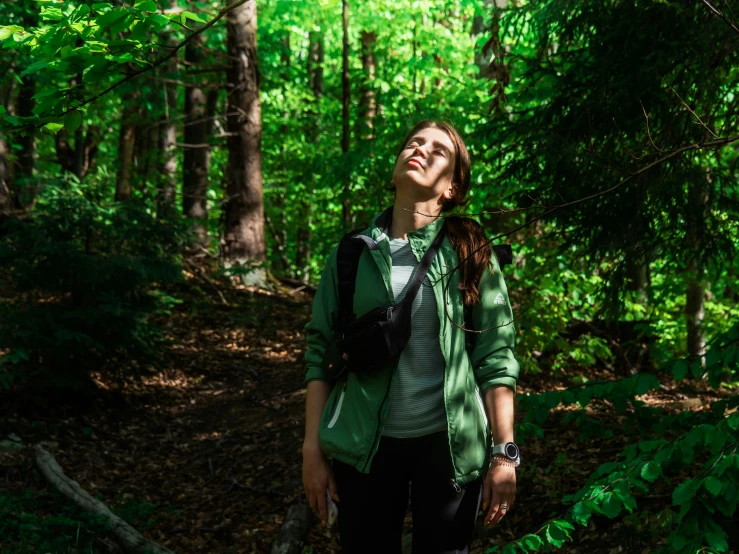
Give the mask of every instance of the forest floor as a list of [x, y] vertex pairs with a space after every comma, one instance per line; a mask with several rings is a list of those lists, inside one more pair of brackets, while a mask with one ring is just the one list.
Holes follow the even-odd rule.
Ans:
[[[98, 376], [99, 396], [87, 406], [71, 408], [22, 395], [0, 396], [0, 441], [11, 435], [27, 444], [44, 440], [68, 476], [129, 520], [149, 538], [180, 554], [213, 553], [267, 553], [291, 503], [305, 500], [301, 478], [304, 397], [303, 382], [304, 325], [309, 319], [312, 297], [304, 291], [273, 293], [223, 285], [210, 279], [192, 277], [175, 295], [183, 300], [163, 322], [170, 344], [167, 368], [137, 382], [116, 383]], [[577, 427], [560, 423], [568, 408], [557, 408], [546, 422], [544, 438], [529, 438], [523, 446], [524, 462], [518, 472], [517, 504], [495, 529], [479, 527], [472, 551], [476, 554], [538, 529], [545, 520], [566, 510], [560, 499], [582, 487], [591, 471], [623, 450], [626, 440], [619, 431], [621, 417], [603, 402], [595, 402], [588, 408], [615, 432], [611, 440], [596, 436], [581, 442]], [[587, 528], [576, 529], [573, 542], [565, 544], [564, 552], [650, 552], [661, 540], [631, 525], [595, 517]], [[13, 452], [0, 449], [0, 487], [10, 495], [36, 494], [48, 500], [33, 506], [39, 522], [59, 511], [63, 500], [48, 493], [47, 485], [35, 468], [28, 448]], [[673, 382], [665, 388], [639, 398], [646, 402], [675, 409], [704, 409], [713, 398], [701, 391], [681, 389]], [[319, 524], [309, 532], [304, 553], [339, 552], [338, 533]], [[559, 389], [569, 385], [567, 376], [538, 375], [520, 379], [519, 392]], [[671, 501], [668, 488], [656, 483], [648, 498], [638, 498], [641, 507], [653, 503], [667, 509]], [[13, 546], [14, 537], [0, 537], [0, 553], [27, 552]], [[589, 379], [625, 377], [602, 370], [587, 370]], [[102, 537], [90, 551], [105, 552]], [[410, 513], [405, 522], [410, 530]]]

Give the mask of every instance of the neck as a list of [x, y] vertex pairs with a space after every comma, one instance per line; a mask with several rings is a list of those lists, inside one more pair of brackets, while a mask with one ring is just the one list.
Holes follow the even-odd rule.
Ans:
[[399, 201], [396, 197], [392, 213], [392, 220], [388, 232], [388, 237], [393, 238], [407, 240], [407, 233], [414, 231], [434, 221], [441, 212], [441, 206], [436, 202], [427, 202], [405, 203]]

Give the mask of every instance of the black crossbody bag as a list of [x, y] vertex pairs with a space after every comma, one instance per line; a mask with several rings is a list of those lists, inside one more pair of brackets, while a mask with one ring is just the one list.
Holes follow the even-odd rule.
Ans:
[[411, 320], [412, 304], [445, 235], [443, 226], [411, 275], [410, 284], [403, 300], [393, 305], [377, 307], [355, 319], [353, 306], [357, 270], [360, 256], [366, 245], [369, 250], [377, 250], [377, 245], [371, 238], [354, 231], [344, 236], [339, 245], [337, 261], [339, 311], [335, 339], [326, 354], [327, 364], [326, 368], [333, 377], [338, 377], [346, 371], [371, 371], [398, 358], [411, 336]]
[[[377, 250], [377, 245], [370, 237], [361, 234], [361, 228], [346, 234], [340, 242], [337, 254], [337, 267], [339, 310], [334, 338], [329, 345], [324, 356], [323, 368], [333, 378], [337, 378], [347, 371], [371, 371], [398, 358], [411, 336], [411, 320], [412, 304], [445, 235], [446, 231], [443, 226], [419, 263], [411, 277], [411, 285], [401, 303], [375, 308], [358, 318], [354, 316], [353, 303], [359, 259], [365, 247], [370, 250]], [[493, 247], [501, 269], [512, 262], [512, 252], [510, 244]], [[473, 329], [472, 316], [472, 306], [464, 306], [464, 328]], [[469, 352], [474, 347], [475, 333], [466, 333], [466, 347]]]

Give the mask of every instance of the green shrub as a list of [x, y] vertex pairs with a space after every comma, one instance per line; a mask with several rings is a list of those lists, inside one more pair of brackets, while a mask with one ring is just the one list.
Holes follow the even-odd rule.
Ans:
[[163, 292], [162, 288], [181, 279], [179, 254], [186, 235], [185, 225], [157, 219], [142, 206], [133, 201], [111, 206], [100, 205], [78, 194], [56, 192], [41, 210], [26, 218], [8, 218], [0, 226], [0, 265], [3, 269], [0, 287], [0, 352], [6, 353], [0, 360], [0, 387], [9, 388], [14, 379], [38, 376], [51, 387], [77, 388], [89, 384], [88, 375], [93, 370], [118, 376], [138, 374], [149, 365], [161, 360], [158, 351], [163, 339], [160, 329], [151, 323], [151, 316], [167, 310], [176, 300]]

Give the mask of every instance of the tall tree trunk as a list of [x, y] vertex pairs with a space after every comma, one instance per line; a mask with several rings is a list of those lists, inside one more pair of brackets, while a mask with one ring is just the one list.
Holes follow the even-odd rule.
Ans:
[[484, 0], [483, 4], [483, 8], [485, 15], [478, 15], [473, 18], [471, 36], [474, 44], [476, 44], [474, 52], [474, 62], [478, 69], [478, 78], [488, 78], [491, 76], [490, 67], [491, 58], [489, 49], [485, 49], [481, 46], [477, 45], [477, 41], [483, 36], [490, 32], [490, 25], [484, 25], [491, 11], [492, 7], [496, 5], [496, 0]]
[[643, 305], [647, 300], [647, 291], [650, 281], [649, 261], [646, 255], [640, 258], [629, 257], [626, 262], [626, 279], [627, 277], [626, 289], [637, 293]]
[[[164, 110], [163, 117], [159, 130], [159, 153], [160, 159], [159, 172], [161, 177], [160, 194], [158, 198], [158, 211], [160, 215], [173, 215], [175, 211], [176, 188], [177, 184], [176, 175], [176, 160], [175, 156], [176, 130], [173, 117], [177, 110], [177, 88], [173, 83], [163, 82], [163, 88]], [[177, 80], [177, 56], [173, 56], [166, 64], [162, 75], [163, 79]], [[170, 48], [174, 48], [178, 42], [172, 31], [166, 36], [165, 41]], [[175, 10], [178, 6], [178, 0], [169, 0], [169, 8]]]
[[[484, 0], [484, 6], [485, 16], [477, 16], [473, 19], [472, 32], [472, 39], [476, 43], [481, 36], [489, 35], [488, 40], [481, 46], [475, 46], [474, 61], [478, 68], [478, 78], [492, 80], [493, 82], [489, 92], [492, 98], [490, 104], [491, 111], [500, 109], [502, 103], [506, 101], [505, 88], [510, 82], [510, 76], [505, 61], [506, 51], [500, 39], [500, 21], [502, 17], [502, 13], [508, 6], [510, 0]], [[486, 25], [487, 14], [490, 14], [490, 23]]]
[[[81, 123], [75, 131], [75, 157], [73, 171], [77, 178], [81, 180], [85, 172], [86, 149], [84, 128]], [[72, 84], [82, 86], [82, 74], [78, 73]]]
[[[4, 135], [0, 135], [0, 218], [5, 214], [12, 210], [16, 207], [14, 196], [12, 192], [12, 169], [10, 157], [10, 148], [7, 140]], [[10, 79], [0, 86], [0, 104], [5, 108], [7, 115], [15, 115], [14, 93], [16, 87], [16, 83], [15, 79]]]
[[[324, 88], [323, 64], [324, 60], [324, 38], [322, 32], [311, 31], [309, 35], [309, 48], [307, 64], [308, 79], [314, 98], [308, 110], [308, 122], [307, 133], [309, 142], [314, 143], [319, 139], [322, 127], [320, 104]], [[315, 175], [311, 173], [308, 191], [300, 195], [300, 215], [297, 233], [297, 243], [295, 264], [297, 269], [299, 279], [306, 284], [310, 281], [311, 235], [312, 205], [308, 198], [317, 185]]]
[[116, 184], [115, 201], [119, 202], [128, 200], [132, 194], [131, 178], [132, 174], [132, 163], [134, 150], [137, 108], [135, 107], [136, 93], [132, 92], [124, 96], [124, 107], [121, 118], [119, 137], [118, 158], [118, 170]]
[[374, 119], [376, 115], [376, 103], [375, 94], [371, 85], [375, 78], [376, 62], [374, 51], [377, 36], [375, 32], [362, 31], [360, 37], [362, 50], [361, 57], [363, 72], [363, 77], [361, 88], [358, 123], [358, 136], [360, 140], [368, 140], [374, 138], [375, 134], [374, 123]]
[[[686, 305], [685, 310], [687, 338], [687, 350], [690, 355], [701, 356], [705, 353], [706, 343], [702, 323], [705, 315], [704, 302], [706, 287], [705, 289], [704, 269], [700, 264], [698, 256], [692, 255], [688, 263], [688, 284], [686, 292]], [[711, 184], [710, 173], [705, 180], [698, 179], [688, 184], [688, 190], [686, 208], [686, 252], [698, 253], [703, 251], [705, 227], [705, 220], [708, 209], [708, 191]]]
[[[14, 186], [20, 208], [32, 209], [35, 204], [38, 191], [38, 185], [36, 172], [37, 164], [37, 155], [35, 138], [33, 132], [20, 133], [17, 141], [20, 147], [17, 157], [16, 169], [13, 173], [14, 179]], [[36, 87], [34, 78], [30, 76], [21, 77], [22, 81], [19, 91], [17, 102], [18, 117], [32, 117], [35, 104], [34, 96]]]
[[5, 214], [12, 210], [13, 206], [13, 197], [11, 193], [11, 179], [9, 161], [8, 157], [9, 153], [8, 144], [4, 137], [0, 136], [0, 219]]
[[266, 259], [266, 246], [265, 242], [261, 142], [261, 109], [259, 95], [259, 75], [256, 50], [257, 20], [256, 2], [250, 1], [228, 12], [227, 17], [227, 50], [230, 63], [226, 73], [227, 81], [230, 87], [227, 110], [228, 153], [227, 201], [225, 207], [225, 227], [222, 248], [222, 256], [225, 267], [250, 266], [243, 278], [245, 284], [266, 285], [267, 276], [264, 266]]
[[[422, 74], [419, 89], [419, 94], [424, 97], [425, 94], [426, 84], [425, 71]], [[428, 17], [426, 13], [427, 12], [423, 12], [421, 18], [422, 29], [426, 27], [428, 23]], [[427, 55], [427, 51], [422, 49], [421, 52], [421, 60], [425, 62]]]
[[[342, 49], [342, 134], [341, 145], [342, 151], [345, 155], [349, 151], [350, 129], [350, 91], [349, 68], [348, 8], [348, 0], [342, 0], [342, 26], [343, 30]], [[349, 230], [352, 225], [349, 178], [348, 175], [343, 185], [342, 214], [342, 221], [345, 230]]]
[[[289, 261], [287, 257], [287, 241], [288, 237], [287, 230], [288, 226], [286, 205], [287, 201], [289, 182], [287, 175], [285, 143], [281, 143], [279, 150], [280, 166], [277, 170], [276, 189], [273, 194], [272, 203], [278, 214], [277, 225], [273, 225], [269, 218], [267, 222], [271, 228], [277, 254], [273, 267], [275, 272], [280, 275], [287, 275], [289, 271]], [[287, 84], [290, 79], [291, 54], [290, 39], [290, 32], [288, 28], [281, 37], [281, 64], [280, 78], [281, 82]], [[282, 115], [282, 122], [279, 128], [279, 136], [286, 136], [289, 131], [287, 123], [291, 117], [289, 111], [285, 110]]]
[[706, 344], [703, 332], [702, 325], [705, 313], [704, 306], [705, 287], [703, 280], [703, 272], [694, 258], [689, 262], [688, 269], [691, 275], [686, 292], [686, 309], [685, 309], [687, 333], [687, 350], [690, 355], [699, 356], [704, 354]]
[[[136, 185], [139, 190], [145, 191], [152, 177], [152, 170], [158, 157], [158, 144], [159, 128], [156, 114], [149, 110], [138, 109], [137, 123], [135, 127], [134, 148], [134, 162]], [[148, 81], [148, 86], [141, 91], [142, 99], [141, 104], [159, 105], [158, 85], [155, 78], [159, 73], [156, 67], [152, 71], [152, 79]]]
[[[206, 96], [202, 88], [194, 85], [185, 89], [185, 114], [184, 139], [185, 145], [183, 159], [183, 215], [193, 220], [192, 226], [194, 246], [207, 247], [208, 243], [207, 221], [208, 217], [207, 196], [211, 151], [210, 146], [205, 146], [212, 131], [217, 91], [213, 90]], [[186, 48], [186, 61], [195, 66], [201, 63], [202, 35], [196, 35]]]

